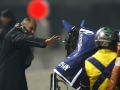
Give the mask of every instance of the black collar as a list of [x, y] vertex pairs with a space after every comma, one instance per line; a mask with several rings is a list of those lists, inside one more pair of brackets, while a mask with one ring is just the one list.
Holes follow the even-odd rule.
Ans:
[[19, 23], [16, 23], [14, 27], [17, 28], [21, 28], [24, 33], [28, 34], [28, 32], [26, 28]]

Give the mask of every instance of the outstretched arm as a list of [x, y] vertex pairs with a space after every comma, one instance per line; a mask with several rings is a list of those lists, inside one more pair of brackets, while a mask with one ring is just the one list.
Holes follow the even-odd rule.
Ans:
[[47, 46], [53, 46], [54, 44], [54, 42], [58, 41], [60, 38], [60, 36], [54, 36], [49, 39], [45, 39], [39, 38], [32, 36], [24, 34], [18, 31], [14, 31], [12, 35], [11, 36], [11, 40], [14, 44], [19, 45], [26, 45], [34, 47], [38, 47], [45, 48]]

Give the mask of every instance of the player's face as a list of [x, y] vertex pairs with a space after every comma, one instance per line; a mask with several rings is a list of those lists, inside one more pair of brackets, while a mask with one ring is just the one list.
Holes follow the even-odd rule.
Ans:
[[36, 30], [36, 24], [34, 20], [29, 21], [31, 22], [26, 22], [24, 25], [28, 31], [29, 35], [33, 35]]

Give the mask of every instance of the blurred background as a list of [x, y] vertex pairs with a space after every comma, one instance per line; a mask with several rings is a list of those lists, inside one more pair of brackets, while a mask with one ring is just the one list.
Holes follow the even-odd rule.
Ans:
[[[55, 47], [47, 47], [46, 49], [34, 48], [33, 50], [35, 58], [32, 63], [31, 67], [26, 70], [27, 82], [28, 80], [28, 86], [29, 90], [49, 90], [50, 86], [50, 75], [55, 67], [65, 58], [66, 54], [66, 52], [64, 48], [64, 44], [62, 42], [66, 36], [67, 34], [62, 24], [62, 20], [65, 20], [72, 24], [73, 26], [76, 25], [80, 25], [80, 24], [82, 20], [86, 20], [87, 24], [88, 27], [96, 30], [100, 28], [100, 27], [107, 26], [111, 27], [115, 29], [120, 29], [120, 0], [0, 0], [0, 12], [5, 9], [10, 9], [14, 14], [17, 20], [17, 22], [21, 22], [25, 17], [31, 16], [31, 15], [28, 10], [29, 6], [30, 6], [31, 2], [36, 2], [34, 1], [41, 2], [41, 1], [45, 2], [48, 8], [47, 14], [45, 16], [41, 18], [36, 18], [34, 15], [34, 17], [36, 20], [38, 26], [36, 31], [35, 36], [42, 38], [48, 38], [53, 35], [59, 35], [61, 36], [61, 40], [58, 42], [57, 42]], [[37, 7], [34, 9], [38, 12], [41, 10], [39, 9], [41, 8]], [[66, 90], [64, 85], [60, 85], [63, 87], [62, 90]], [[73, 88], [69, 87], [69, 90], [74, 90]]]

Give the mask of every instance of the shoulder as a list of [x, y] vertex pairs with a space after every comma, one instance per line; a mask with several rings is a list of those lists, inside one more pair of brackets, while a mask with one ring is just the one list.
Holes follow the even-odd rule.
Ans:
[[92, 62], [94, 62], [94, 58], [92, 56], [88, 58], [85, 60], [85, 66], [84, 66], [87, 72], [90, 71], [91, 71], [91, 70], [93, 66]]
[[18, 27], [15, 27], [13, 28], [9, 31], [11, 34], [16, 33], [22, 33], [22, 29]]
[[91, 59], [92, 61], [92, 57], [90, 57], [86, 59], [85, 62], [85, 68], [88, 68], [92, 66]]
[[7, 38], [11, 38], [11, 37], [16, 35], [22, 33], [22, 30], [19, 28], [13, 27], [15, 28], [13, 28], [7, 33], [5, 37]]
[[15, 27], [11, 29], [13, 30], [11, 31], [20, 31], [21, 33], [22, 29], [19, 27]]
[[9, 31], [14, 32], [22, 32], [22, 28], [19, 26], [21, 26], [20, 23], [16, 23], [14, 27]]

